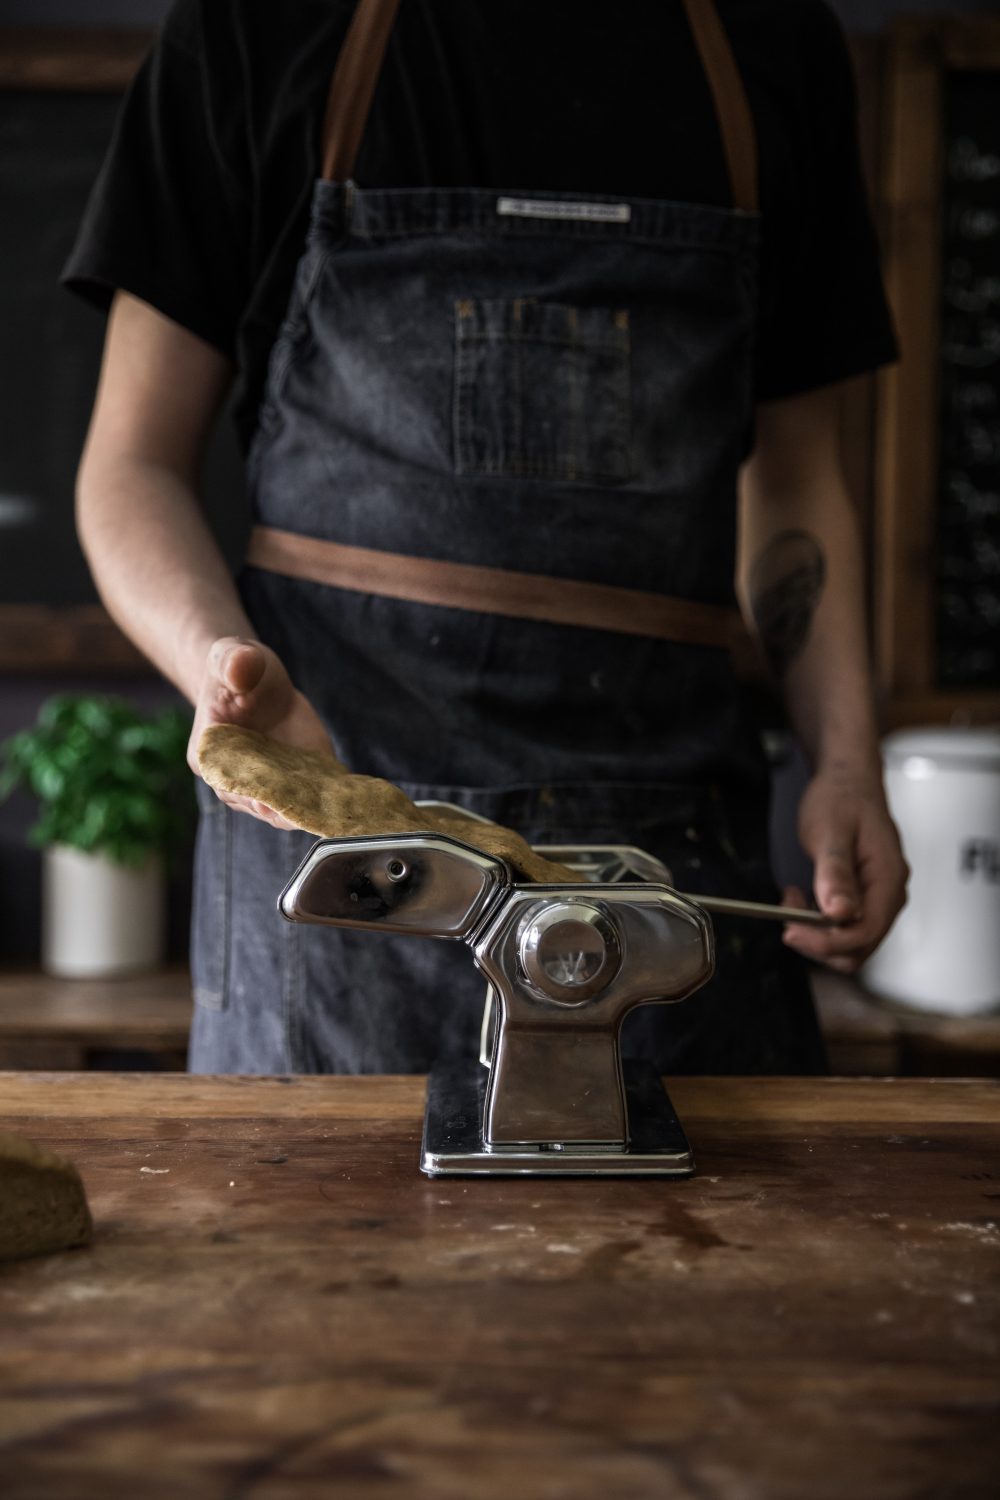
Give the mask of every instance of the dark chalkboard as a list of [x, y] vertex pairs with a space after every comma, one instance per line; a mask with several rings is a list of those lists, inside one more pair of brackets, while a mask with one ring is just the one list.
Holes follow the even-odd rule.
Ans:
[[[44, 605], [62, 608], [94, 602], [97, 597], [75, 537], [72, 515], [74, 478], [92, 405], [104, 332], [104, 316], [57, 285], [59, 276], [112, 131], [121, 93], [48, 87], [0, 89], [0, 579], [0, 605]], [[210, 520], [229, 558], [238, 555], [245, 524], [240, 461], [234, 437], [223, 429], [210, 457], [206, 493], [212, 496]]]
[[945, 687], [996, 686], [1000, 683], [1000, 72], [966, 72], [949, 74], [946, 86], [944, 176], [941, 261], [939, 491], [937, 522], [937, 609], [938, 681]]
[[883, 99], [885, 145], [879, 206], [886, 278], [900, 337], [902, 359], [880, 379], [876, 440], [876, 562], [874, 581], [877, 656], [886, 724], [992, 722], [1000, 718], [1000, 18], [982, 17], [900, 21], [887, 51]]

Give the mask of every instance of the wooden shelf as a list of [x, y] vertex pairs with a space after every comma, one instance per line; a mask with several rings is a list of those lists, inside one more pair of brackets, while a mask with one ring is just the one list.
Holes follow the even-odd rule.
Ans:
[[[171, 1071], [184, 1068], [192, 1008], [190, 974], [183, 964], [162, 971], [110, 980], [64, 980], [30, 969], [0, 971], [0, 1067], [83, 1071], [99, 1057], [105, 1065], [118, 1053], [145, 1053], [152, 1069]], [[1000, 1015], [966, 1019], [935, 1016], [895, 1006], [867, 993], [856, 981], [826, 970], [814, 969], [812, 980], [833, 1074], [844, 1076], [947, 1076], [1000, 1077]]]
[[144, 1053], [153, 1069], [175, 1070], [184, 1069], [192, 1008], [190, 975], [183, 965], [155, 972], [112, 979], [64, 980], [32, 969], [0, 971], [0, 1068], [84, 1069], [111, 1054]]
[[50, 673], [156, 675], [152, 664], [123, 634], [100, 605], [87, 605], [59, 608], [37, 605], [0, 605], [0, 672], [21, 675]]
[[833, 1074], [847, 1076], [1000, 1077], [1000, 1014], [971, 1018], [941, 1016], [910, 1009], [879, 998], [866, 991], [858, 981], [818, 967], [812, 972], [812, 983]]

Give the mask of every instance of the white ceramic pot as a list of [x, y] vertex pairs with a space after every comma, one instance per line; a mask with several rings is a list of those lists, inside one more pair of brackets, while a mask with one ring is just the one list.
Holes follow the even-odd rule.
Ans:
[[897, 732], [883, 744], [887, 798], [912, 870], [907, 904], [888, 936], [861, 971], [863, 984], [876, 993], [926, 1011], [957, 1016], [981, 1015], [1000, 1007], [1000, 729], [928, 729]]
[[46, 848], [43, 855], [42, 966], [48, 973], [71, 978], [109, 977], [156, 967], [163, 962], [165, 949], [165, 878], [161, 859], [152, 856], [143, 867], [136, 869], [116, 864], [101, 855], [85, 853], [68, 846], [56, 845]]

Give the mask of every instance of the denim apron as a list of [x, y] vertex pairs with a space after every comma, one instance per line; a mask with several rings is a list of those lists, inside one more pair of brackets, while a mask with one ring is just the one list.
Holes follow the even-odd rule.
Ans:
[[[750, 444], [758, 218], [753, 211], [559, 192], [362, 188], [346, 177], [316, 182], [309, 237], [275, 346], [248, 468], [257, 528], [388, 554], [556, 577], [733, 609], [737, 470]], [[767, 853], [768, 771], [727, 651], [708, 645], [402, 598], [281, 572], [253, 542], [238, 585], [251, 622], [325, 721], [338, 754], [353, 770], [389, 778], [414, 797], [449, 801], [517, 829], [533, 843], [630, 843], [663, 859], [681, 890], [775, 900]], [[230, 811], [200, 782], [192, 951], [196, 1003], [189, 1063], [193, 1072], [410, 1072], [477, 1051], [485, 986], [463, 944], [286, 923], [276, 911], [276, 898], [314, 840]], [[622, 1050], [650, 1057], [664, 1072], [820, 1072], [825, 1062], [806, 981], [772, 924], [718, 918], [716, 977], [682, 1005], [642, 1007], [626, 1021]]]

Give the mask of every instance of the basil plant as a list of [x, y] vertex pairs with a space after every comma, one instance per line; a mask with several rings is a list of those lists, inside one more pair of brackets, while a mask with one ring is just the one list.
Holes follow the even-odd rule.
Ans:
[[139, 867], [152, 855], [167, 856], [184, 841], [190, 829], [194, 810], [193, 779], [186, 763], [186, 748], [191, 726], [190, 714], [173, 707], [149, 717], [119, 698], [91, 695], [61, 695], [45, 702], [35, 725], [0, 743], [0, 799], [22, 785], [38, 799], [40, 816], [28, 835], [34, 845], [64, 844], [86, 852], [101, 854], [118, 864]]

